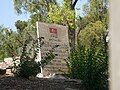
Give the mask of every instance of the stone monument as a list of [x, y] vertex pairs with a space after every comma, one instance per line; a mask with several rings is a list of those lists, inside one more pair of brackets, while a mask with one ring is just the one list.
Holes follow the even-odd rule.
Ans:
[[65, 60], [66, 59], [68, 58], [69, 52], [69, 47], [68, 32], [68, 28], [66, 26], [54, 24], [48, 24], [40, 22], [37, 22], [37, 36], [40, 37], [45, 38], [43, 39], [44, 43], [40, 50], [39, 56], [40, 60], [43, 60], [46, 55], [47, 51], [48, 53], [50, 49], [51, 50], [55, 45], [57, 45], [59, 46], [55, 48], [53, 53], [55, 54], [55, 58], [47, 65], [43, 68], [42, 67], [42, 71], [43, 75], [49, 75], [54, 73], [58, 74], [62, 74], [67, 72], [68, 70]]

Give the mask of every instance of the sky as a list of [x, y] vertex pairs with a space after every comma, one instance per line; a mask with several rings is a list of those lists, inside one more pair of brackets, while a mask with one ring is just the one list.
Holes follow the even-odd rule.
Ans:
[[[28, 20], [29, 18], [29, 14], [24, 14], [26, 13], [19, 15], [15, 12], [13, 4], [13, 0], [1, 0], [0, 5], [0, 25], [3, 25], [5, 27], [10, 28], [14, 30], [16, 29], [14, 25], [17, 20]], [[86, 0], [78, 0], [77, 5], [76, 4], [77, 9], [79, 9], [81, 10], [77, 10], [77, 12], [75, 13], [82, 15], [83, 11], [82, 13], [82, 5], [86, 3], [88, 1]], [[62, 2], [62, 0], [57, 0], [60, 2]]]

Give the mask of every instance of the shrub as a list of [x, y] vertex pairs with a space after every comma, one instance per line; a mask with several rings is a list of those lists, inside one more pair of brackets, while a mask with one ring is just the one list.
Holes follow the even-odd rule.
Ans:
[[39, 62], [33, 61], [25, 60], [21, 63], [20, 63], [18, 68], [17, 69], [17, 75], [20, 77], [29, 78], [29, 76], [36, 76], [40, 71], [41, 73], [40, 69], [41, 71], [40, 66], [41, 66]]
[[[43, 41], [42, 43], [38, 44], [38, 39], [34, 41], [32, 41], [28, 39], [29, 40], [26, 40], [24, 44], [22, 49], [22, 53], [20, 57], [20, 63], [19, 63], [17, 67], [16, 64], [16, 63], [13, 64], [15, 65], [11, 68], [14, 70], [12, 70], [15, 75], [19, 77], [28, 78], [31, 76], [35, 76], [39, 73], [41, 72], [41, 67], [43, 67], [49, 63], [47, 62], [50, 62], [53, 58], [54, 60], [55, 55], [53, 54], [54, 48], [47, 53], [44, 61], [43, 59], [42, 62], [38, 62], [36, 61], [39, 49], [43, 45]], [[41, 42], [41, 38], [39, 38], [40, 42]], [[15, 58], [14, 61], [15, 62]]]
[[87, 49], [83, 46], [78, 46], [77, 50], [75, 50], [75, 52], [71, 54], [69, 61], [70, 65], [69, 64], [70, 72], [69, 74], [70, 78], [78, 79], [82, 80], [84, 87], [88, 90], [107, 90], [108, 88], [108, 57], [106, 53], [101, 50], [97, 51], [96, 48], [91, 48]]
[[87, 90], [104, 90], [108, 89], [108, 53], [107, 42], [104, 41], [107, 41], [103, 38], [104, 36], [105, 29], [103, 25], [100, 21], [97, 21], [97, 22], [87, 25], [85, 29], [80, 32], [77, 45], [75, 48], [75, 51], [72, 53], [71, 54], [69, 59], [68, 60], [68, 65], [70, 69], [70, 77], [73, 78], [82, 80], [83, 84]]

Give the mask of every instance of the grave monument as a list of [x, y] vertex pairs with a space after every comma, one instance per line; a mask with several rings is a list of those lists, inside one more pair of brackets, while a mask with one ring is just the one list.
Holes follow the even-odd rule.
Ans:
[[58, 45], [59, 46], [55, 48], [53, 53], [55, 54], [55, 58], [43, 68], [41, 68], [41, 70], [43, 74], [43, 75], [47, 75], [55, 73], [58, 74], [62, 74], [67, 72], [68, 70], [65, 60], [66, 59], [68, 58], [69, 52], [69, 45], [68, 34], [68, 30], [67, 26], [60, 25], [54, 24], [48, 24], [40, 22], [37, 22], [37, 34], [38, 38], [41, 37], [45, 39], [43, 39], [44, 43], [39, 52], [39, 61], [44, 59], [44, 56], [45, 58], [47, 51], [48, 53], [50, 49], [51, 50], [54, 46]]

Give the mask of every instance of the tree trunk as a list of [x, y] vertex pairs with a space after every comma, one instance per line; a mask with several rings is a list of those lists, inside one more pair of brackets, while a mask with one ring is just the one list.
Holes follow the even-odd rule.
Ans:
[[75, 49], [75, 45], [76, 35], [75, 24], [75, 6], [78, 0], [75, 0], [73, 4], [72, 5], [72, 0], [71, 1], [71, 10], [73, 10], [74, 12], [74, 17], [73, 22], [74, 28], [72, 28], [69, 26], [68, 30], [69, 28], [68, 32], [69, 38], [70, 52], [73, 52]]
[[70, 51], [71, 52], [73, 52], [75, 48], [75, 29], [69, 28], [68, 32], [69, 38]]

